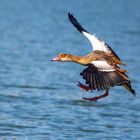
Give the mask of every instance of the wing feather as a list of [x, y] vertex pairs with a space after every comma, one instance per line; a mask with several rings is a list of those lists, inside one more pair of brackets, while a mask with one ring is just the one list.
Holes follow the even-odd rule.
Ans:
[[103, 51], [108, 53], [112, 52], [119, 60], [119, 57], [117, 55], [110, 46], [103, 41], [97, 38], [97, 36], [95, 34], [93, 35], [89, 33], [86, 29], [81, 26], [81, 25], [77, 20], [72, 14], [68, 13], [68, 16], [69, 20], [79, 32], [83, 34], [91, 43], [93, 48], [93, 50], [98, 50]]
[[87, 84], [94, 89], [100, 90], [104, 90], [104, 89], [106, 90], [110, 88], [110, 87], [117, 86], [130, 82], [116, 72], [115, 69], [113, 69], [110, 65], [110, 70], [108, 69], [106, 70], [105, 68], [104, 71], [102, 66], [102, 68], [97, 65], [96, 65], [92, 63], [93, 64], [89, 64], [87, 68], [82, 71], [84, 72], [81, 72], [81, 77], [82, 75], [85, 80], [86, 80], [86, 84]]

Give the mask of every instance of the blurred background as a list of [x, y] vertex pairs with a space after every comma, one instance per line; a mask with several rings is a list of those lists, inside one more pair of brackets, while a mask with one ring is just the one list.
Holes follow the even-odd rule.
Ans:
[[[140, 0], [133, 1], [129, 0], [91, 0], [60, 0], [62, 1], [54, 0], [20, 0], [6, 0], [4, 1], [0, 0], [0, 140], [14, 139], [15, 140], [26, 140], [30, 139], [39, 140], [97, 140], [136, 140], [140, 139], [140, 97], [139, 93], [140, 87], [140, 75], [139, 73], [140, 67]], [[67, 15], [70, 11], [88, 31], [96, 35], [110, 45], [127, 65], [124, 69], [129, 71], [128, 75], [132, 81], [132, 84], [137, 94], [136, 98], [121, 87], [116, 87], [110, 90], [109, 96], [96, 102], [90, 102], [82, 100], [82, 97], [92, 97], [102, 93], [96, 91], [87, 93], [81, 91], [76, 85], [78, 81], [83, 81], [79, 74], [85, 67], [72, 63], [58, 63], [50, 61], [56, 55], [63, 52], [78, 55], [85, 55], [92, 51], [91, 45], [88, 40], [75, 29], [68, 20]]]

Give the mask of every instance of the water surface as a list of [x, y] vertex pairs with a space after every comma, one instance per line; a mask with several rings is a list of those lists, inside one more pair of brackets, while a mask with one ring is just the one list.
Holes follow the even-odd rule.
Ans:
[[[92, 1], [88, 0], [84, 1], [65, 0], [57, 1], [58, 0], [49, 1], [40, 0], [20, 1], [16, 0], [10, 1], [0, 1], [0, 139], [4, 139], [29, 140], [27, 139], [42, 140], [96, 140], [140, 140], [140, 106], [139, 108], [140, 99], [139, 91], [140, 77], [139, 71], [140, 67], [140, 19], [139, 0], [132, 1], [128, 0], [121, 1], [121, 0], [114, 1], [110, 0], [101, 1], [97, 0]], [[136, 98], [120, 87], [112, 88], [109, 96], [97, 102], [90, 102], [82, 100], [82, 97], [91, 97], [97, 95], [99, 92], [87, 93], [87, 94], [80, 90], [76, 85], [78, 81], [82, 80], [79, 74], [85, 67], [71, 63], [60, 63], [50, 62], [51, 58], [62, 52], [67, 53], [71, 53], [77, 55], [85, 55], [91, 51], [91, 46], [87, 39], [75, 30], [68, 20], [67, 15], [69, 11], [73, 13], [85, 28], [105, 41], [114, 49], [124, 62], [128, 64], [126, 68], [130, 71], [128, 74], [137, 93]]]

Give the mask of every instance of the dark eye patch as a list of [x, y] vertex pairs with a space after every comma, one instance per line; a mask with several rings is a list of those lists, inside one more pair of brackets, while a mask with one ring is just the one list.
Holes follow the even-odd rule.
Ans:
[[65, 57], [67, 55], [65, 54], [61, 54], [61, 57]]

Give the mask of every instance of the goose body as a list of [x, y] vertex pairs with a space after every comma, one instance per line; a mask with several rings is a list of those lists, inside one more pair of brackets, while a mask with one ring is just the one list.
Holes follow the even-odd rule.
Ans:
[[68, 13], [68, 17], [70, 21], [78, 31], [84, 35], [91, 43], [93, 48], [93, 51], [87, 55], [85, 56], [77, 56], [70, 54], [60, 54], [51, 60], [55, 61], [72, 62], [73, 62], [86, 66], [86, 67], [80, 74], [86, 82], [86, 85], [82, 84], [83, 83], [78, 82], [78, 85], [82, 90], [87, 91], [92, 90], [90, 91], [97, 90], [104, 90], [106, 91], [103, 95], [94, 97], [92, 98], [84, 98], [84, 99], [92, 101], [95, 101], [108, 95], [109, 91], [110, 88], [114, 86], [123, 86], [130, 92], [134, 95], [136, 94], [134, 90], [133, 90], [131, 86], [131, 82], [125, 72], [127, 72], [126, 70], [122, 70], [119, 66], [121, 65], [125, 65], [118, 56], [109, 45], [108, 45], [103, 41], [98, 39], [95, 35], [91, 35], [89, 32], [84, 29], [72, 14]]

